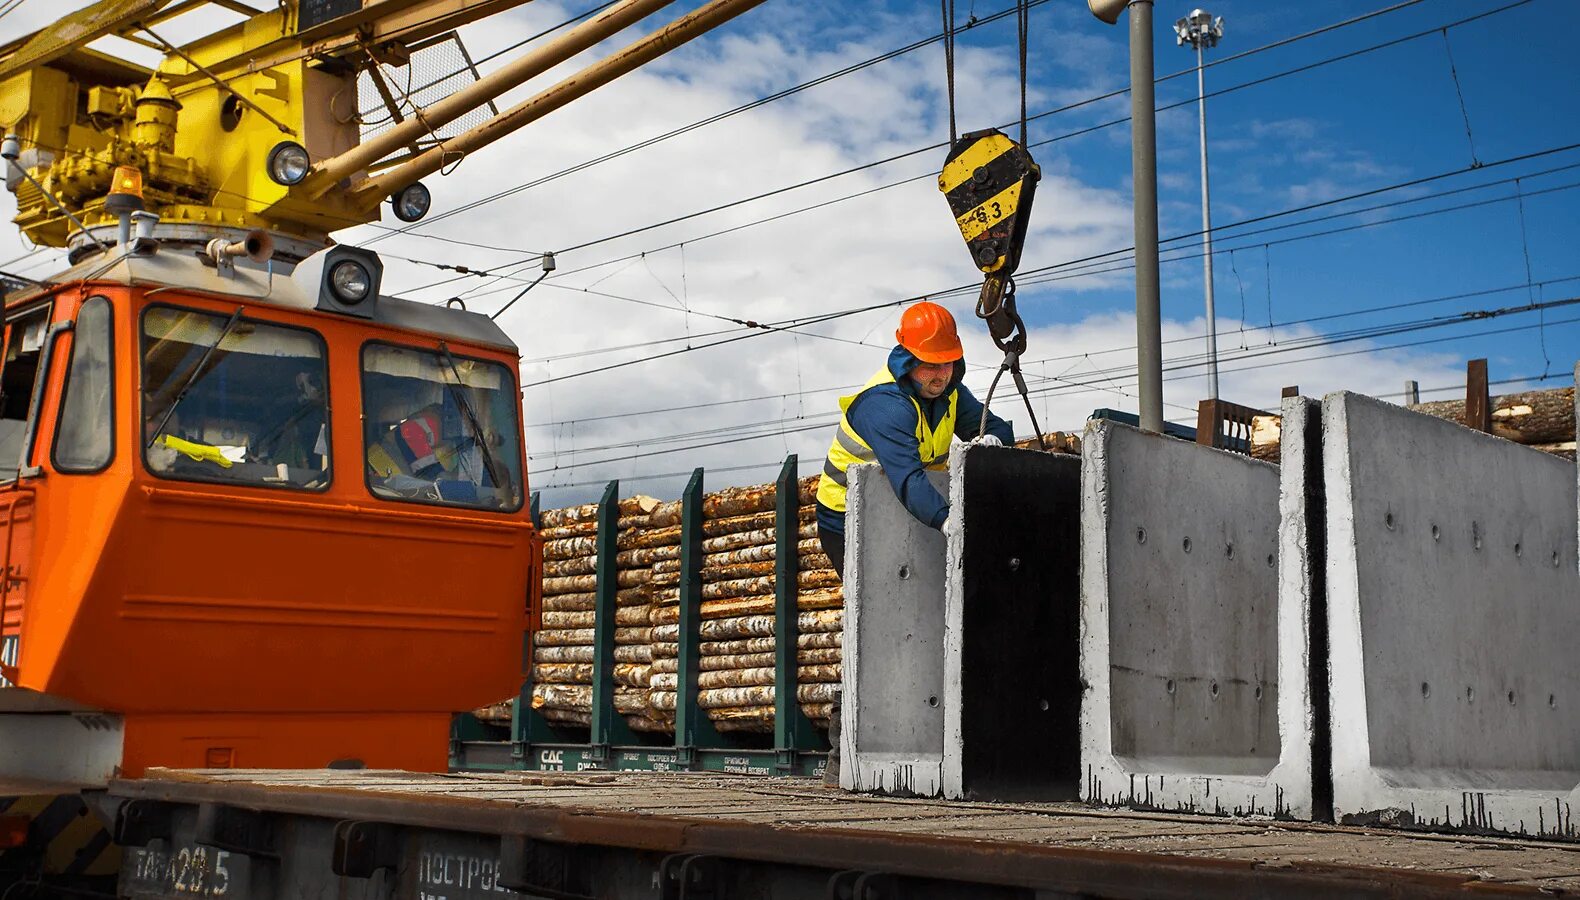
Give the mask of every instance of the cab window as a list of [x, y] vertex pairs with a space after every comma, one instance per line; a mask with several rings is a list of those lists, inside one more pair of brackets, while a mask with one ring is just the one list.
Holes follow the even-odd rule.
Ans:
[[363, 348], [362, 370], [365, 435], [365, 471], [369, 489], [379, 498], [507, 511], [521, 508], [522, 488], [517, 390], [509, 368], [497, 363], [454, 355], [442, 345], [438, 351], [373, 343]]
[[78, 312], [73, 332], [72, 345], [52, 450], [54, 466], [59, 472], [98, 472], [109, 464], [113, 456], [112, 333], [112, 312], [108, 299], [98, 295], [84, 302]]
[[18, 474], [21, 452], [28, 424], [34, 387], [49, 329], [49, 307], [43, 307], [8, 318], [5, 327], [4, 366], [0, 370], [0, 481], [16, 480]]
[[326, 359], [323, 339], [312, 331], [246, 318], [239, 308], [230, 315], [155, 305], [142, 316], [142, 444], [146, 465], [155, 475], [171, 478], [322, 491], [330, 483], [330, 460]]

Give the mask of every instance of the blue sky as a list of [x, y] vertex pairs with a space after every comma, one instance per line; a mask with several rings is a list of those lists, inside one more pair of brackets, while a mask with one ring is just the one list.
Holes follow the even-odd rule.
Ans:
[[[743, 330], [718, 316], [772, 322], [925, 295], [979, 280], [932, 180], [945, 155], [936, 149], [824, 181], [819, 178], [946, 140], [943, 55], [937, 43], [446, 219], [443, 213], [936, 34], [941, 26], [936, 3], [771, 0], [713, 33], [555, 113], [429, 180], [436, 212], [407, 234], [390, 236], [392, 221], [335, 235], [386, 254], [385, 291], [437, 302], [461, 295], [470, 308], [493, 312], [537, 273], [529, 251], [561, 250], [558, 271], [498, 319], [522, 347], [525, 420], [535, 482], [550, 505], [595, 496], [599, 480], [621, 476], [631, 489], [673, 495], [684, 479], [653, 476], [710, 466], [709, 486], [764, 480], [784, 453], [798, 452], [810, 472], [822, 457], [839, 393], [861, 383], [881, 362], [897, 317], [893, 307], [708, 347]], [[1287, 383], [1315, 396], [1341, 388], [1397, 396], [1406, 378], [1455, 394], [1468, 357], [1489, 356], [1493, 380], [1549, 373], [1551, 384], [1569, 384], [1580, 347], [1579, 307], [1534, 313], [1318, 347], [1328, 334], [1580, 295], [1580, 280], [1353, 315], [1361, 310], [1517, 286], [1536, 281], [1580, 275], [1571, 248], [1580, 237], [1580, 149], [1477, 170], [1220, 234], [1215, 275], [1225, 398], [1270, 409]], [[1207, 69], [1208, 91], [1227, 89], [1424, 31], [1426, 36], [1210, 99], [1214, 223], [1236, 221], [1580, 142], [1580, 61], [1569, 47], [1580, 28], [1580, 3], [1536, 0], [1448, 29], [1448, 48], [1438, 28], [1507, 5], [1507, 0], [1425, 0], [1348, 27]], [[1045, 429], [1077, 430], [1094, 407], [1134, 408], [1133, 281], [1120, 256], [1104, 271], [1043, 283], [1024, 277], [1021, 307], [1032, 329], [1027, 368]], [[1129, 127], [1121, 123], [1035, 149], [1044, 173], [1022, 271], [1122, 249], [1131, 243]], [[1078, 0], [1055, 0], [1031, 10], [1031, 110], [1039, 113], [1125, 87], [1127, 27], [1100, 24]], [[1158, 117], [1161, 232], [1167, 237], [1200, 229], [1195, 80], [1193, 74], [1158, 85], [1159, 104], [1186, 103]], [[959, 118], [963, 131], [1012, 120], [1018, 106], [1013, 17], [963, 32], [957, 62]], [[1226, 19], [1227, 34], [1211, 61], [1383, 8], [1383, 0], [1274, 4], [1227, 0], [1208, 8]], [[1164, 254], [1192, 257], [1162, 266], [1166, 365], [1191, 365], [1203, 347], [1202, 266], [1195, 238]], [[511, 44], [593, 6], [592, 0], [535, 0], [461, 32], [471, 53], [487, 72], [515, 54]], [[504, 109], [698, 4], [682, 1], [500, 99]], [[1123, 95], [1032, 122], [1034, 144], [1128, 115]], [[944, 295], [964, 329], [973, 387], [984, 390], [997, 360], [964, 295]], [[1194, 54], [1174, 44], [1171, 24], [1192, 6], [1159, 2], [1154, 39], [1158, 75], [1190, 69]], [[1199, 366], [1170, 376], [1165, 415], [1188, 423], [1207, 388]], [[0, 23], [0, 38], [37, 27], [60, 11], [34, 0]], [[955, 0], [960, 21], [1002, 11], [1009, 0]], [[494, 276], [451, 279], [434, 262], [488, 269]], [[806, 181], [817, 183], [735, 206], [737, 200]], [[1236, 238], [1235, 233], [1318, 218], [1329, 219]], [[1449, 71], [1450, 46], [1464, 94], [1464, 116]], [[994, 405], [1030, 433], [1020, 411]], [[718, 205], [725, 210], [656, 225]]]
[[[1580, 20], [1580, 7], [1560, 0], [1540, 0], [1460, 26], [1439, 33], [1208, 101], [1215, 223], [1222, 224], [1421, 177], [1580, 142], [1580, 62], [1566, 44]], [[1265, 326], [1269, 315], [1276, 322], [1526, 283], [1526, 252], [1536, 281], [1580, 274], [1571, 251], [1580, 230], [1576, 190], [1551, 190], [1580, 182], [1580, 168], [1524, 179], [1524, 238], [1515, 201], [1261, 248], [1259, 242], [1468, 203], [1516, 196], [1514, 183], [1240, 241], [1226, 234], [1218, 245], [1247, 248], [1215, 258], [1219, 316]], [[1473, 16], [1504, 3], [1423, 3], [1313, 39], [1208, 69], [1207, 89], [1218, 90]], [[1160, 231], [1167, 236], [1199, 229], [1198, 149], [1194, 104], [1159, 116]], [[1227, 20], [1227, 35], [1209, 61], [1376, 9], [1380, 4], [1343, 2], [1268, 5], [1228, 1], [1209, 8]], [[1545, 362], [1538, 330], [1437, 344], [1438, 351], [1492, 357], [1494, 378], [1548, 372], [1570, 377], [1580, 346], [1580, 327], [1554, 324], [1547, 329]], [[1130, 169], [1124, 128], [1062, 143], [1044, 162], [1067, 166], [1093, 183], [1126, 189]], [[1361, 326], [1577, 295], [1580, 281], [1519, 291], [1338, 320], [1322, 329]], [[1322, 214], [1514, 178], [1580, 162], [1574, 151], [1475, 172], [1325, 210]], [[1099, 41], [1119, 82], [1124, 30], [1099, 26], [1074, 4], [1049, 5], [1033, 12], [1034, 40], [1058, 41], [1053, 32], [1068, 30]], [[1091, 310], [1128, 308], [1128, 284], [1074, 295], [1042, 291], [1032, 295], [1037, 322], [1067, 322]], [[1164, 265], [1164, 315], [1186, 319], [1202, 307], [1200, 260]], [[1194, 54], [1171, 41], [1160, 20], [1154, 56], [1159, 75], [1189, 67]], [[1535, 323], [1535, 313], [1475, 325], [1387, 339], [1393, 343]], [[1063, 80], [1091, 75], [1079, 65], [1039, 65], [1036, 83], [1052, 93]], [[1032, 140], [1104, 117], [1073, 112], [1033, 126]], [[1195, 79], [1186, 76], [1158, 86], [1160, 106], [1194, 96]], [[1448, 63], [1450, 45], [1466, 108], [1463, 116]], [[1158, 19], [1173, 19], [1187, 8], [1158, 4]], [[1577, 312], [1557, 308], [1547, 314], [1554, 321], [1576, 318]], [[1221, 338], [1225, 350], [1242, 342], [1237, 332]], [[1003, 27], [973, 40], [1010, 37]], [[1465, 131], [1466, 114], [1474, 137], [1474, 158]], [[1254, 344], [1269, 339], [1263, 331], [1244, 340]]]

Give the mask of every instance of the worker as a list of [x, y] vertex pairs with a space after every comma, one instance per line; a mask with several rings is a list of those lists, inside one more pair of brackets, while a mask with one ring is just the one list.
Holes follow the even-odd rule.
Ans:
[[817, 525], [821, 545], [836, 572], [843, 579], [847, 468], [856, 463], [878, 461], [900, 501], [915, 518], [929, 527], [945, 530], [949, 512], [948, 502], [928, 480], [926, 470], [946, 470], [952, 438], [999, 446], [1014, 439], [1010, 423], [988, 412], [985, 434], [977, 434], [984, 406], [961, 381], [966, 369], [953, 315], [941, 305], [924, 301], [905, 308], [888, 361], [856, 394], [839, 399], [842, 415], [829, 449], [817, 491]]

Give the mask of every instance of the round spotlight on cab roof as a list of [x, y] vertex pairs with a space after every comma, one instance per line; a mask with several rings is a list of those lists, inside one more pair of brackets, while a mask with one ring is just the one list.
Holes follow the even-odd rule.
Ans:
[[267, 171], [270, 178], [278, 184], [285, 186], [291, 186], [301, 183], [307, 176], [311, 169], [311, 161], [305, 148], [300, 144], [290, 141], [282, 141], [273, 147], [267, 156]]
[[430, 211], [432, 200], [430, 192], [422, 183], [418, 182], [407, 186], [394, 194], [391, 198], [394, 214], [398, 220], [409, 223], [419, 221]]
[[351, 259], [344, 259], [334, 264], [330, 270], [329, 285], [336, 298], [343, 304], [350, 306], [360, 303], [369, 296], [372, 285], [372, 278], [368, 268], [359, 261]]

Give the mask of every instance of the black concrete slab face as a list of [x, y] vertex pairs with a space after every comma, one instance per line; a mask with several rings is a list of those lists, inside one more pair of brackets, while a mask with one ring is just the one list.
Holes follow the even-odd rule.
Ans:
[[957, 451], [951, 461], [951, 516], [960, 525], [950, 540], [947, 564], [944, 777], [945, 796], [1003, 800], [1076, 798], [1079, 779], [1079, 621], [1080, 461], [1077, 457], [998, 447], [969, 446]]

